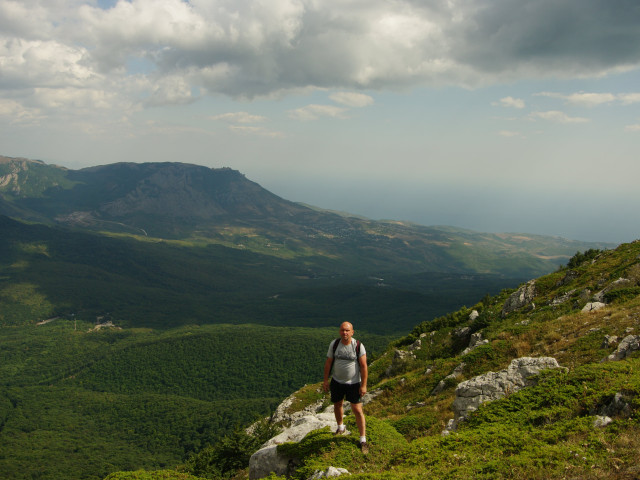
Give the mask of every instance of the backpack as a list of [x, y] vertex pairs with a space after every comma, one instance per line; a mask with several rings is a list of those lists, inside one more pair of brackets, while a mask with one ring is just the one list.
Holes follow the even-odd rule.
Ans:
[[[333, 342], [332, 350], [334, 357], [333, 356], [332, 361], [331, 370], [333, 367], [333, 363], [335, 359], [335, 353], [339, 344], [341, 340], [342, 339], [338, 338]], [[360, 356], [360, 348], [361, 342], [358, 340], [356, 340], [356, 361], [357, 363]]]

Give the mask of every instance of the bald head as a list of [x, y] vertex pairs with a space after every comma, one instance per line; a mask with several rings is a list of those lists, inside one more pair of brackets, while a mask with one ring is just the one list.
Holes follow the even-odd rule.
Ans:
[[354, 331], [352, 324], [348, 322], [343, 322], [340, 327], [340, 334], [341, 342], [346, 345], [350, 344]]

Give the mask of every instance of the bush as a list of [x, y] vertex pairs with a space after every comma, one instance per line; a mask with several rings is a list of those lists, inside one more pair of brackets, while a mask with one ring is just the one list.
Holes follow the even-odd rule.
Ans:
[[107, 476], [104, 480], [202, 480], [197, 477], [184, 473], [171, 470], [150, 471], [138, 470], [140, 471], [119, 472], [115, 472]]
[[576, 268], [584, 263], [593, 259], [597, 257], [602, 251], [598, 249], [589, 249], [583, 253], [577, 252], [569, 261], [566, 267], [570, 269], [572, 268]]

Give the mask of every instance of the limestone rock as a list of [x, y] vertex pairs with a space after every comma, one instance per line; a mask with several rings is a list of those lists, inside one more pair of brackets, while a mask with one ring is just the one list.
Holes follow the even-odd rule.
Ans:
[[471, 328], [469, 327], [463, 327], [457, 329], [453, 331], [453, 335], [460, 338], [468, 336], [471, 332]]
[[[272, 472], [278, 475], [290, 475], [298, 464], [298, 459], [285, 457], [277, 451], [277, 445], [287, 442], [299, 442], [311, 431], [329, 426], [332, 431], [337, 428], [334, 413], [333, 404], [321, 412], [309, 413], [299, 416], [292, 415], [292, 424], [279, 434], [269, 440], [256, 452], [251, 457], [249, 463], [249, 479], [256, 480], [267, 476]], [[380, 388], [366, 394], [361, 400], [364, 406], [383, 392]], [[346, 401], [344, 407], [346, 413], [350, 408], [350, 404]]]
[[594, 419], [593, 426], [596, 428], [601, 428], [606, 426], [612, 422], [613, 421], [610, 417], [606, 416], [596, 416], [595, 421]]
[[585, 313], [599, 310], [605, 307], [607, 305], [601, 302], [589, 302], [583, 307], [582, 312]]
[[296, 459], [291, 459], [282, 455], [277, 452], [277, 445], [273, 445], [261, 449], [256, 452], [250, 457], [249, 466], [249, 480], [257, 480], [263, 478], [273, 473], [277, 475], [290, 475], [294, 470], [297, 463]]
[[605, 295], [609, 292], [618, 288], [630, 285], [632, 282], [628, 279], [620, 277], [616, 280], [597, 293], [593, 296], [593, 300], [597, 302], [604, 302]]
[[631, 398], [621, 392], [617, 392], [611, 399], [602, 405], [600, 407], [597, 411], [600, 416], [629, 418], [633, 412], [630, 404]]
[[507, 369], [497, 372], [490, 372], [460, 383], [456, 389], [456, 397], [452, 405], [455, 416], [451, 428], [455, 428], [456, 424], [478, 408], [480, 404], [501, 398], [520, 389], [535, 384], [531, 378], [546, 369], [561, 368], [556, 360], [551, 357], [524, 357], [513, 360]]
[[313, 475], [308, 480], [318, 480], [323, 478], [336, 477], [343, 475], [350, 475], [349, 471], [343, 468], [337, 468], [330, 465], [326, 470], [322, 471], [320, 470], [316, 470]]
[[625, 358], [630, 354], [635, 351], [640, 350], [640, 335], [628, 335], [620, 342], [616, 351], [607, 357], [606, 361], [616, 361], [621, 360]]
[[420, 350], [422, 346], [422, 341], [419, 337], [415, 342], [408, 347], [408, 350], [411, 351]]
[[490, 340], [483, 339], [481, 332], [477, 332], [473, 334], [472, 333], [468, 347], [462, 352], [462, 355], [466, 355], [476, 348], [482, 345], [488, 344]]
[[470, 321], [474, 321], [475, 319], [479, 317], [479, 313], [478, 311], [474, 309], [470, 314], [468, 318], [469, 318]]
[[519, 309], [527, 305], [531, 304], [535, 296], [535, 280], [531, 280], [522, 286], [515, 292], [509, 296], [503, 307], [501, 314], [503, 318], [509, 313]]
[[555, 297], [551, 300], [550, 305], [559, 305], [565, 303], [570, 300], [571, 296], [578, 290], [574, 289], [573, 289], [561, 295], [559, 295]]

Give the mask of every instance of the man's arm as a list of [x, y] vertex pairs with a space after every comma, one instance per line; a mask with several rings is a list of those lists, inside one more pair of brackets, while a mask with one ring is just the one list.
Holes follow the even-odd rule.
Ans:
[[360, 390], [359, 392], [361, 397], [365, 395], [367, 391], [368, 369], [366, 358], [366, 354], [358, 358], [360, 369], [360, 373], [361, 379], [360, 386]]
[[327, 357], [324, 368], [324, 376], [323, 389], [325, 393], [329, 391], [329, 377], [333, 360], [333, 358], [331, 358]]

